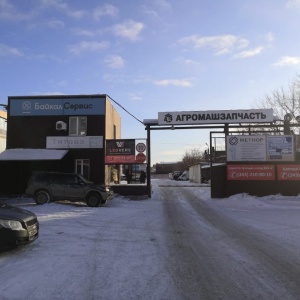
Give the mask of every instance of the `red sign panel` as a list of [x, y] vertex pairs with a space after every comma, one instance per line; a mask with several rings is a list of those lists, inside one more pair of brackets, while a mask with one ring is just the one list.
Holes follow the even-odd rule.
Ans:
[[278, 180], [292, 181], [296, 181], [300, 180], [300, 165], [278, 165], [277, 168]]
[[275, 166], [273, 165], [227, 165], [227, 180], [260, 180], [258, 181], [267, 180], [275, 180]]
[[106, 156], [106, 164], [124, 164], [135, 163], [135, 156], [130, 156], [132, 155], [125, 156], [119, 155], [117, 156]]
[[145, 154], [141, 153], [138, 153], [136, 157], [136, 162], [140, 163], [144, 163], [146, 159], [146, 158]]

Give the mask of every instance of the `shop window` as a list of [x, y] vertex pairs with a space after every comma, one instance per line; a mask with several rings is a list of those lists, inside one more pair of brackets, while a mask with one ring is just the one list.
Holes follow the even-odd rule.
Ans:
[[90, 171], [90, 160], [88, 159], [77, 159], [75, 163], [75, 171], [77, 174], [81, 174], [83, 176], [87, 179], [89, 179]]
[[85, 136], [87, 133], [87, 117], [85, 116], [81, 116], [79, 117], [70, 117], [69, 120], [69, 135], [72, 136]]

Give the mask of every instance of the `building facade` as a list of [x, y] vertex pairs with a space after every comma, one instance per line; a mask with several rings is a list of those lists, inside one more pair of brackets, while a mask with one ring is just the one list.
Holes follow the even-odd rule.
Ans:
[[33, 172], [40, 171], [76, 172], [95, 182], [109, 184], [111, 180], [111, 173], [110, 166], [105, 166], [105, 139], [116, 139], [121, 137], [121, 119], [111, 102], [109, 96], [102, 94], [100, 95], [75, 95], [16, 97], [8, 97], [7, 134], [7, 150], [0, 154], [0, 162], [5, 173], [6, 187], [1, 189], [0, 194], [22, 194], [26, 188], [27, 180]]
[[6, 148], [6, 144], [7, 126], [7, 113], [4, 111], [0, 109], [0, 153], [4, 151]]

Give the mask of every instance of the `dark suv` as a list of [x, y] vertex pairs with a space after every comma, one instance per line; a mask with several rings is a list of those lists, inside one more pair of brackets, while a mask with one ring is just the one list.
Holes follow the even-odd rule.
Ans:
[[63, 200], [76, 201], [84, 201], [89, 207], [97, 207], [106, 203], [106, 201], [113, 198], [113, 193], [111, 189], [103, 185], [99, 185], [89, 181], [79, 174], [67, 173], [39, 172], [32, 175], [28, 182], [27, 188], [25, 192], [26, 196], [33, 197], [37, 205], [48, 203], [51, 201]]

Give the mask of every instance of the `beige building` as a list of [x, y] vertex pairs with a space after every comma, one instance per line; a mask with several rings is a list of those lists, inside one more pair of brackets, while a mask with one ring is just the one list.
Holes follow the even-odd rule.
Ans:
[[5, 111], [1, 110], [0, 111], [0, 152], [4, 151], [6, 148], [6, 142], [7, 124], [7, 113]]

